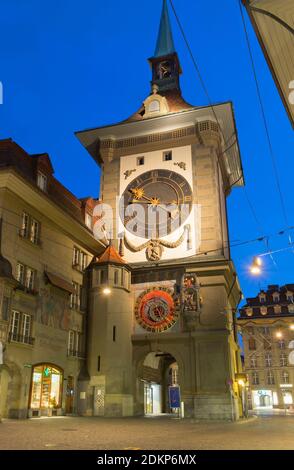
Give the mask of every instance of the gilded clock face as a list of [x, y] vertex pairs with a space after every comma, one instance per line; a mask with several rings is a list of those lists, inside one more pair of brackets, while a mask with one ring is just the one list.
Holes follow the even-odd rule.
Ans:
[[136, 320], [142, 327], [150, 332], [161, 332], [167, 330], [175, 324], [177, 320], [177, 313], [175, 310], [175, 304], [172, 295], [165, 289], [156, 288], [145, 292], [138, 298], [135, 311]]
[[192, 190], [186, 179], [178, 173], [168, 170], [161, 170], [149, 171], [139, 176], [130, 183], [125, 190], [122, 196], [120, 206], [120, 216], [124, 225], [129, 232], [139, 237], [150, 239], [156, 239], [168, 235], [181, 226], [187, 220], [192, 208]]

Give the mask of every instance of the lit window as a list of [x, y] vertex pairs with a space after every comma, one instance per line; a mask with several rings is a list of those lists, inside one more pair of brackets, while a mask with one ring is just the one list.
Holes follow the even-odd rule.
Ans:
[[278, 341], [278, 345], [279, 349], [283, 350], [284, 348], [285, 350], [286, 345], [284, 340], [282, 339]]
[[267, 376], [267, 384], [270, 385], [274, 385], [275, 383], [274, 375], [272, 371], [268, 371]]
[[42, 173], [43, 172], [38, 172], [37, 179], [37, 184], [39, 188], [43, 191], [47, 191], [47, 176]]
[[261, 315], [266, 315], [267, 313], [267, 307], [263, 306], [261, 308], [260, 306], [260, 311]]
[[268, 367], [272, 367], [272, 355], [270, 353], [266, 353], [268, 354], [265, 354], [265, 366]]
[[289, 365], [288, 364], [288, 358], [286, 354], [284, 353], [283, 352], [280, 356], [280, 365], [281, 367]]
[[145, 158], [143, 157], [138, 157], [137, 160], [137, 166], [140, 166], [144, 165], [145, 161]]
[[257, 366], [257, 358], [256, 356], [252, 356], [250, 359], [250, 362], [251, 368], [256, 368]]
[[163, 153], [163, 161], [171, 161], [172, 159], [172, 151], [167, 151]]
[[25, 266], [23, 264], [19, 263], [18, 262], [17, 267], [16, 278], [19, 283], [23, 285], [24, 285], [25, 273]]
[[35, 280], [35, 275], [36, 271], [33, 269], [20, 263], [17, 264], [16, 278], [19, 283], [27, 290], [29, 291], [33, 291], [34, 290]]
[[22, 217], [21, 231], [20, 233], [22, 237], [27, 238], [29, 235], [29, 215], [27, 213], [23, 212]]
[[29, 239], [33, 244], [39, 244], [40, 228], [40, 223], [35, 219], [25, 212], [23, 212], [22, 217], [21, 225], [20, 234], [21, 237]]
[[252, 375], [252, 379], [253, 385], [258, 385], [259, 383], [259, 376], [257, 372], [254, 372]]
[[287, 371], [283, 371], [281, 375], [281, 380], [283, 384], [289, 384], [289, 373]]
[[265, 294], [260, 294], [259, 297], [260, 303], [265, 303], [266, 299], [266, 298]]
[[39, 242], [39, 238], [40, 226], [39, 222], [34, 219], [32, 219], [31, 222], [30, 237], [30, 241], [35, 244], [38, 244]]
[[281, 312], [281, 306], [279, 305], [274, 305], [274, 313], [276, 314], [280, 314]]

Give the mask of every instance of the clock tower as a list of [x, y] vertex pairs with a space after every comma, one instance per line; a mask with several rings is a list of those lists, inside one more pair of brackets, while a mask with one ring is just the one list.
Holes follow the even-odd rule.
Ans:
[[[89, 309], [88, 348], [88, 374], [87, 394], [91, 395], [86, 413], [93, 414], [99, 402], [99, 415], [114, 416], [171, 413], [175, 411], [169, 400], [169, 386], [179, 387], [185, 416], [200, 419], [238, 419], [242, 412], [241, 391], [237, 379], [241, 366], [235, 324], [235, 315], [241, 292], [230, 255], [227, 220], [226, 199], [233, 188], [244, 184], [232, 103], [226, 102], [211, 106], [192, 106], [182, 98], [179, 79], [181, 68], [174, 44], [167, 2], [164, 0], [155, 54], [149, 60], [152, 70], [151, 91], [138, 110], [121, 123], [78, 132], [77, 137], [101, 168], [101, 200], [96, 213], [95, 235], [111, 247], [112, 258], [106, 262], [104, 255], [93, 263], [88, 274]], [[101, 271], [101, 266], [105, 266], [102, 284], [97, 272]], [[120, 278], [119, 270], [127, 274]]]

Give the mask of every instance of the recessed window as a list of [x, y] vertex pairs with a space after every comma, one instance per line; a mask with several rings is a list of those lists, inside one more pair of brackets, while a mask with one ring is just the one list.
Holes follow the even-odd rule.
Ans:
[[144, 165], [145, 161], [145, 157], [143, 155], [142, 157], [138, 157], [137, 160], [137, 166], [140, 166]]
[[81, 271], [83, 271], [86, 269], [87, 265], [87, 254], [78, 248], [76, 247], [74, 247], [73, 252], [73, 267]]
[[70, 308], [75, 309], [73, 310], [81, 311], [82, 309], [82, 300], [83, 290], [83, 286], [79, 284], [76, 282], [72, 282], [72, 284], [74, 291], [71, 295], [70, 298]]
[[32, 320], [31, 315], [25, 314], [18, 311], [13, 311], [10, 325], [9, 338], [10, 341], [28, 344], [33, 344], [33, 338], [31, 338]]
[[33, 269], [20, 263], [17, 264], [17, 269], [16, 276], [17, 280], [27, 291], [32, 292], [34, 291], [35, 283], [36, 271]]
[[23, 212], [22, 216], [20, 234], [21, 237], [30, 240], [33, 244], [38, 245], [40, 242], [40, 222], [35, 219], [25, 212]]
[[172, 151], [165, 151], [163, 154], [163, 161], [172, 161]]
[[88, 213], [86, 213], [85, 216], [85, 223], [88, 228], [92, 229], [92, 216]]
[[148, 109], [150, 113], [155, 112], [159, 112], [160, 110], [160, 102], [158, 100], [154, 100], [149, 104], [149, 108]]
[[5, 321], [7, 321], [9, 317], [9, 315], [10, 299], [8, 297], [4, 296], [3, 298], [2, 305], [2, 319]]
[[37, 178], [37, 184], [39, 188], [43, 191], [47, 191], [47, 176], [42, 173], [43, 172], [38, 171]]

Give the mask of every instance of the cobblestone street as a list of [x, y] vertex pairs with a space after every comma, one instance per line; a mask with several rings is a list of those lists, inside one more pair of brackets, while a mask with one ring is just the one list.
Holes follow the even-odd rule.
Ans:
[[191, 450], [259, 449], [264, 450], [269, 449], [294, 450], [294, 416], [262, 416], [251, 418], [248, 422], [230, 423], [194, 423], [189, 420], [180, 421], [164, 417], [155, 419], [149, 418], [136, 418], [116, 419], [67, 417], [34, 419], [22, 421], [12, 420], [4, 420], [0, 426], [0, 449], [7, 449], [72, 450], [70, 449], [115, 450], [133, 449], [152, 450], [160, 449]]

